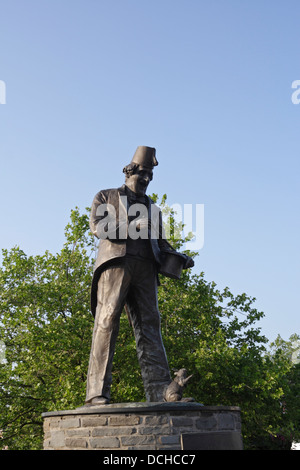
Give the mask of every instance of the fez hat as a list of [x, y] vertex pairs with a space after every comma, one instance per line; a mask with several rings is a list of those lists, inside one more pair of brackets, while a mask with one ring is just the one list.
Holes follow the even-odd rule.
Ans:
[[156, 158], [156, 149], [151, 147], [143, 146], [138, 146], [134, 155], [132, 159], [131, 163], [135, 163], [142, 166], [152, 169], [153, 167], [158, 165], [158, 162]]

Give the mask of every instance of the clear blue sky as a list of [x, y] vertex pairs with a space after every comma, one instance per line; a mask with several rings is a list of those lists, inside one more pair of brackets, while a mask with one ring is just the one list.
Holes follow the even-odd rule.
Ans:
[[83, 211], [100, 189], [118, 186], [123, 183], [122, 167], [130, 161], [137, 145], [155, 146], [159, 163], [148, 193], [168, 194], [168, 203], [205, 204], [205, 243], [198, 256], [194, 272], [204, 271], [207, 281], [215, 281], [220, 289], [228, 286], [234, 294], [245, 292], [257, 298], [256, 307], [266, 315], [260, 323], [263, 333], [272, 341], [279, 333], [286, 341], [292, 333], [300, 333], [299, 306], [300, 274], [299, 242], [300, 238], [299, 204], [300, 154], [299, 150], [300, 106], [292, 103], [292, 82], [300, 79], [300, 4], [298, 0], [50, 0], [0, 0], [0, 79], [6, 83], [6, 104], [0, 104], [1, 210], [1, 249], [18, 245], [29, 255], [60, 251], [64, 240], [64, 228], [69, 219], [70, 210], [77, 205]]

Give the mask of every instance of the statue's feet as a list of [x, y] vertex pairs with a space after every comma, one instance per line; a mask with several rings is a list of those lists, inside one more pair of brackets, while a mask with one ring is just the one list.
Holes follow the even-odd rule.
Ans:
[[103, 396], [96, 396], [98, 397], [94, 397], [93, 399], [86, 403], [86, 405], [90, 406], [91, 405], [103, 405], [111, 403], [109, 402], [111, 401], [107, 398]]

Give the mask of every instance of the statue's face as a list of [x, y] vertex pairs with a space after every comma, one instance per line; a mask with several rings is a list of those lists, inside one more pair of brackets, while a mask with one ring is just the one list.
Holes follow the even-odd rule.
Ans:
[[145, 195], [148, 186], [153, 177], [153, 173], [151, 169], [144, 167], [140, 166], [136, 169], [134, 174], [126, 178], [126, 185], [135, 193], [140, 196]]

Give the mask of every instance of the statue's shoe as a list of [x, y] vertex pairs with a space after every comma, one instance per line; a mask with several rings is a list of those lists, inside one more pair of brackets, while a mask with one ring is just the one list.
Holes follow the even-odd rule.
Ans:
[[109, 402], [111, 401], [107, 398], [103, 396], [96, 396], [98, 397], [94, 397], [93, 399], [86, 403], [86, 405], [103, 405], [111, 403]]

